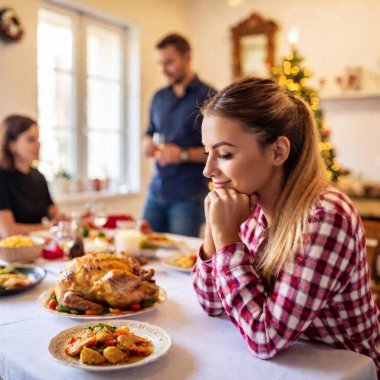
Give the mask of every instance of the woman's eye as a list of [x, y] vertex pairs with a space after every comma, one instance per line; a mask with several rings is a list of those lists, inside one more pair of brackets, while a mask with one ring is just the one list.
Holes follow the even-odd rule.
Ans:
[[221, 154], [220, 153], [219, 158], [223, 160], [227, 160], [232, 158], [232, 154], [230, 153], [224, 153], [226, 154]]

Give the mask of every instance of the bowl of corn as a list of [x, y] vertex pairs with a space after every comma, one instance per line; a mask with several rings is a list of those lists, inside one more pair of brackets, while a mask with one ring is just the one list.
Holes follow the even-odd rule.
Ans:
[[21, 235], [14, 235], [0, 240], [0, 259], [9, 262], [18, 262], [20, 263], [31, 262], [41, 256], [45, 240], [39, 237], [32, 237]]

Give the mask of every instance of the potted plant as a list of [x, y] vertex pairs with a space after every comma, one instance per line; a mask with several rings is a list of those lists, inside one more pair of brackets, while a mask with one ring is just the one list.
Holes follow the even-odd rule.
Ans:
[[59, 193], [65, 193], [69, 192], [70, 188], [71, 176], [69, 172], [65, 169], [64, 168], [60, 168], [55, 174], [54, 185], [54, 192]]

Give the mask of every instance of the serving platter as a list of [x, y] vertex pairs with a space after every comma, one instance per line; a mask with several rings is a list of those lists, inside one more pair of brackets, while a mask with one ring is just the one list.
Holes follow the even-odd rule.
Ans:
[[153, 352], [148, 356], [144, 357], [140, 360], [135, 362], [118, 364], [96, 365], [89, 365], [81, 363], [78, 359], [70, 356], [65, 352], [65, 348], [71, 337], [79, 333], [84, 329], [99, 324], [99, 322], [87, 322], [62, 331], [52, 339], [49, 344], [48, 351], [52, 358], [61, 364], [88, 371], [101, 372], [129, 369], [146, 365], [158, 359], [167, 353], [172, 343], [172, 339], [167, 332], [158, 326], [146, 322], [131, 320], [114, 320], [108, 324], [115, 327], [127, 326], [132, 333], [142, 337], [151, 341], [153, 346]]
[[36, 266], [25, 264], [18, 264], [14, 265], [15, 269], [20, 273], [26, 275], [32, 281], [28, 284], [23, 286], [19, 286], [9, 289], [0, 289], [0, 296], [5, 296], [17, 294], [31, 289], [34, 287], [44, 279], [46, 275], [46, 271], [43, 268]]
[[44, 310], [56, 315], [79, 320], [109, 320], [133, 316], [146, 313], [151, 311], [159, 307], [167, 298], [165, 290], [161, 288], [159, 288], [158, 300], [151, 306], [141, 309], [137, 311], [127, 310], [115, 313], [109, 314], [88, 315], [82, 314], [73, 314], [69, 312], [60, 311], [47, 307], [47, 302], [49, 301], [51, 293], [54, 289], [52, 288], [45, 291], [40, 294], [37, 300], [38, 304], [44, 308]]

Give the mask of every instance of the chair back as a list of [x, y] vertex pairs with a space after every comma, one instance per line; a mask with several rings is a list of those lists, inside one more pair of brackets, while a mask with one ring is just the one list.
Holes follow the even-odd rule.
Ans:
[[372, 280], [374, 284], [380, 284], [380, 230], [380, 221], [367, 219], [362, 219], [366, 235], [366, 248], [368, 264], [369, 264], [371, 280]]

